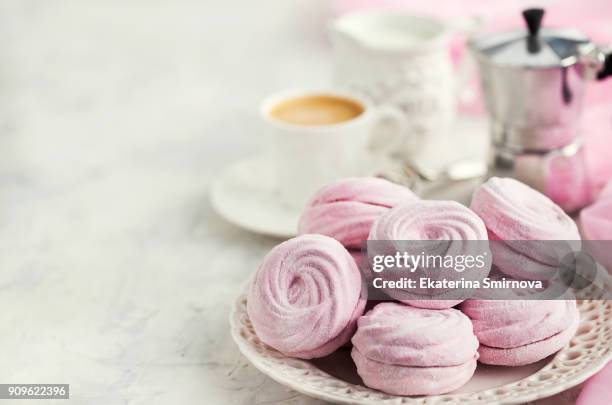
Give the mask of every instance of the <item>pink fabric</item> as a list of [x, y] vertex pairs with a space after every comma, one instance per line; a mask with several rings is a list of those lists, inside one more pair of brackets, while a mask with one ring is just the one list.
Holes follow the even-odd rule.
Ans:
[[[485, 364], [511, 366], [519, 366], [534, 363], [556, 352], [567, 345], [576, 332], [579, 322], [579, 312], [574, 301], [569, 310], [570, 319], [568, 327], [560, 332], [542, 340], [512, 348], [498, 348], [481, 344], [479, 348], [479, 361]], [[573, 301], [566, 301], [571, 303]]]
[[308, 203], [300, 219], [298, 227], [300, 234], [309, 233], [319, 233], [335, 238], [348, 248], [361, 248], [362, 243], [366, 240], [373, 222], [382, 214], [404, 201], [413, 201], [419, 198], [407, 188], [380, 178], [348, 178], [329, 184], [318, 191]]
[[289, 356], [307, 359], [326, 356], [348, 342], [355, 329], [357, 320], [363, 312], [365, 305], [365, 297], [361, 297], [362, 291], [361, 277], [354, 260], [342, 245], [334, 239], [320, 235], [302, 235], [282, 243], [270, 251], [256, 273], [250, 287], [247, 303], [247, 311], [257, 335], [263, 342]]
[[612, 240], [612, 182], [611, 180], [601, 193], [599, 199], [592, 205], [582, 210], [580, 214], [580, 227], [581, 233], [584, 239], [593, 242], [585, 242], [586, 250], [601, 264], [612, 274], [612, 252], [610, 249], [610, 244]]
[[599, 199], [592, 205], [581, 211], [580, 219], [582, 232], [585, 239], [596, 240], [612, 240], [612, 179], [603, 189], [600, 194]]
[[548, 196], [565, 211], [570, 213], [575, 212], [592, 202], [593, 198], [593, 186], [590, 178], [586, 161], [586, 155], [584, 147], [574, 155], [568, 156], [556, 153], [550, 155], [543, 161], [543, 172], [544, 194]]
[[467, 316], [455, 309], [435, 310], [415, 308], [394, 303], [381, 303], [359, 319], [357, 332], [352, 340], [353, 345], [352, 356], [359, 374], [367, 386], [389, 393], [399, 395], [426, 395], [439, 394], [451, 391], [465, 384], [472, 376], [476, 366], [478, 342], [472, 331], [472, 324]]
[[603, 189], [600, 195], [601, 198], [604, 199], [612, 199], [612, 181], [611, 179]]
[[609, 405], [612, 398], [612, 362], [610, 362], [601, 372], [587, 380], [576, 402], [576, 405]]
[[[612, 79], [607, 79], [605, 82], [594, 85], [589, 88], [589, 92], [593, 92], [598, 91], [605, 87], [607, 92], [608, 100], [604, 100], [604, 96], [594, 95], [602, 100], [597, 103], [592, 102], [586, 106], [583, 119], [584, 152], [585, 168], [595, 196], [612, 177], [612, 96]], [[612, 42], [612, 35], [608, 38], [608, 42]]]
[[582, 210], [580, 217], [582, 233], [586, 239], [595, 240], [612, 240], [612, 198], [607, 199], [605, 198]]

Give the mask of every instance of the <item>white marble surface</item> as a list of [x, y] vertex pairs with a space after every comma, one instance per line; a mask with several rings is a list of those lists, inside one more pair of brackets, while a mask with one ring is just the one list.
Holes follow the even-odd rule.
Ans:
[[227, 319], [229, 307], [241, 284], [276, 241], [247, 233], [224, 222], [211, 211], [207, 195], [210, 182], [227, 163], [258, 151], [261, 141], [256, 105], [267, 93], [292, 85], [326, 85], [330, 67], [328, 46], [324, 37], [325, 1], [239, 0], [168, 1], [74, 0], [1, 0], [0, 5], [0, 101], [0, 309], [0, 383], [71, 383], [71, 404], [318, 404], [273, 382], [244, 362], [229, 337]]

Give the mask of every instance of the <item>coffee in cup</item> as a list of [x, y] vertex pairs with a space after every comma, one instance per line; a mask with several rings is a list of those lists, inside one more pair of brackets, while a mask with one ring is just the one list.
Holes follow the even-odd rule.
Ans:
[[[276, 197], [289, 209], [300, 210], [316, 190], [325, 184], [343, 177], [368, 175], [371, 171], [371, 141], [391, 131], [399, 137], [405, 125], [403, 113], [391, 107], [375, 107], [366, 99], [349, 92], [333, 89], [329, 90], [289, 90], [268, 97], [264, 102], [261, 109], [262, 118], [267, 125], [268, 148], [276, 189]], [[382, 124], [389, 120], [395, 122], [391, 129]]]
[[271, 118], [290, 124], [308, 126], [329, 125], [338, 124], [355, 118], [361, 115], [364, 111], [364, 106], [357, 102], [347, 98], [333, 95], [306, 95], [300, 97], [292, 98], [282, 101], [272, 107], [269, 113]]

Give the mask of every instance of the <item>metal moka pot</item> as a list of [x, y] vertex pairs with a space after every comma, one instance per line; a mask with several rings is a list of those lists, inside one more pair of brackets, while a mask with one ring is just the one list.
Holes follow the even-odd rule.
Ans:
[[[481, 35], [470, 40], [469, 47], [478, 63], [486, 107], [489, 115], [493, 150], [491, 163], [494, 174], [516, 177], [549, 195], [568, 211], [573, 211], [589, 201], [566, 201], [568, 196], [555, 196], [558, 189], [551, 181], [568, 181], [568, 172], [558, 176], [550, 172], [551, 167], [540, 167], [547, 164], [547, 158], [551, 153], [556, 156], [555, 167], [571, 168], [567, 171], [576, 171], [576, 164], [559, 164], [558, 156], [570, 156], [581, 155], [580, 134], [580, 122], [583, 106], [584, 91], [589, 81], [596, 79], [600, 80], [612, 75], [612, 56], [610, 51], [596, 45], [587, 37], [575, 29], [542, 28], [543, 9], [530, 9], [522, 12], [527, 27], [518, 30]], [[578, 179], [569, 179], [575, 183]], [[529, 162], [523, 165], [521, 161]]]

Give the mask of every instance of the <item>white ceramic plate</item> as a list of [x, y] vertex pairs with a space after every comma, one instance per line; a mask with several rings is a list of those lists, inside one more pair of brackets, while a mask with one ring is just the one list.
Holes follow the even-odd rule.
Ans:
[[579, 301], [581, 322], [576, 335], [567, 346], [556, 354], [530, 366], [516, 367], [486, 366], [479, 364], [474, 377], [464, 386], [455, 392], [443, 395], [422, 397], [403, 397], [390, 395], [365, 387], [357, 375], [347, 349], [342, 349], [325, 358], [311, 361], [289, 358], [261, 342], [255, 334], [246, 311], [246, 296], [243, 292], [236, 301], [230, 315], [231, 335], [243, 354], [256, 368], [276, 381], [298, 392], [320, 399], [336, 403], [369, 405], [392, 404], [446, 404], [450, 403], [479, 404], [516, 404], [551, 396], [579, 384], [603, 368], [612, 357], [612, 301]]

